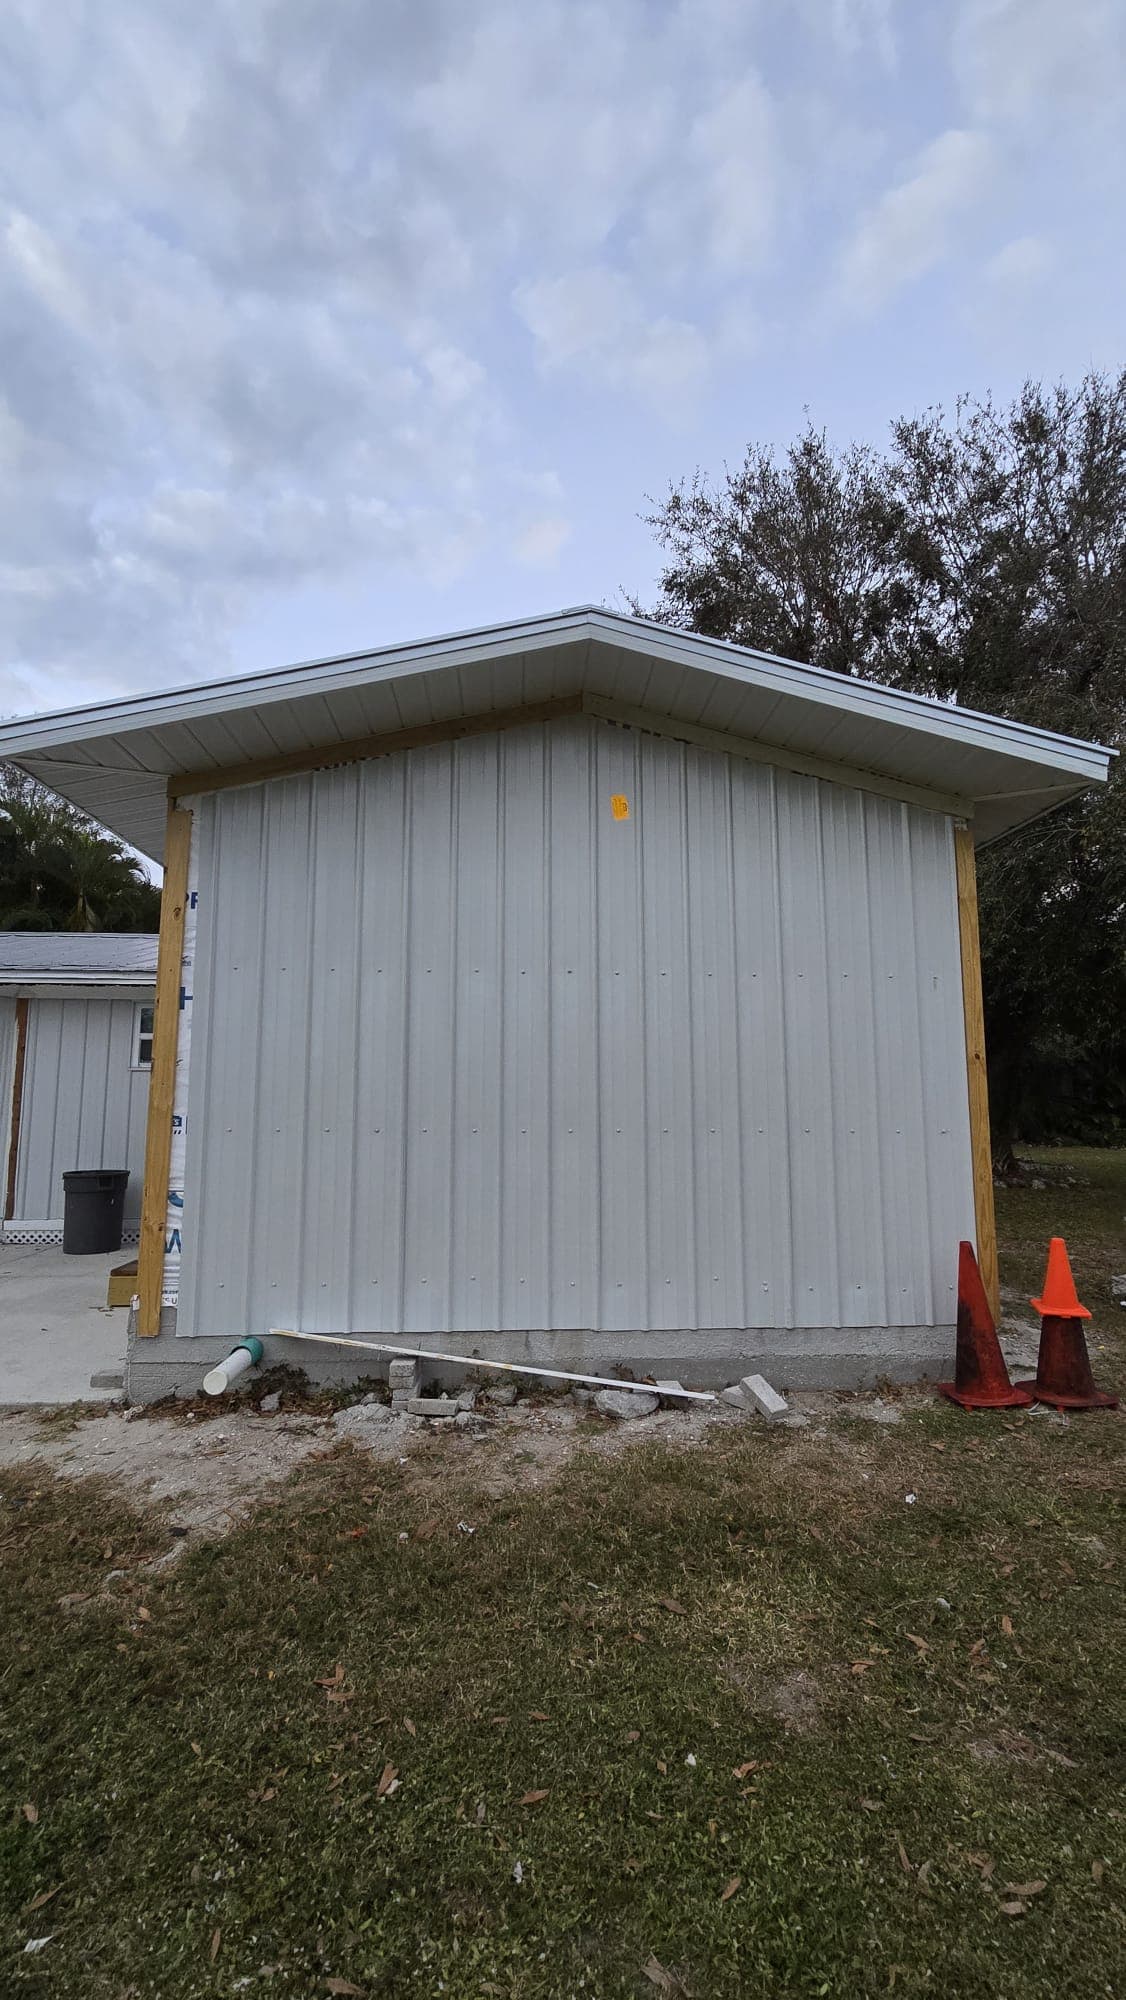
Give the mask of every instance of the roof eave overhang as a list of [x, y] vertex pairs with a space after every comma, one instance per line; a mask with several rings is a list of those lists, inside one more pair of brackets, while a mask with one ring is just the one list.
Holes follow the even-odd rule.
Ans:
[[[705, 734], [755, 746], [784, 764], [795, 743], [771, 738], [795, 734], [794, 718], [812, 717], [831, 749], [815, 761], [872, 777], [875, 790], [897, 782], [918, 791], [895, 761], [934, 771], [935, 808], [952, 811], [951, 793], [959, 793], [980, 845], [993, 841], [1105, 780], [1111, 751], [1015, 723], [605, 611], [591, 608], [369, 653], [0, 725], [0, 754], [74, 801], [142, 850], [159, 859], [165, 786], [202, 762], [196, 743], [206, 742], [208, 768], [215, 772], [239, 766], [238, 739], [264, 734], [282, 716], [332, 762], [334, 708], [351, 713], [363, 696], [394, 709], [422, 702], [451, 721], [486, 716], [502, 705], [495, 691], [501, 681], [552, 682], [552, 691], [613, 698], [628, 681], [637, 727], [648, 717], [668, 734], [689, 733], [693, 711], [712, 712], [724, 725]], [[978, 773], [975, 785], [940, 782], [961, 760]], [[762, 727], [740, 728], [739, 712], [748, 694]], [[861, 745], [861, 757], [832, 754], [832, 742]], [[554, 648], [549, 675], [540, 661]]]

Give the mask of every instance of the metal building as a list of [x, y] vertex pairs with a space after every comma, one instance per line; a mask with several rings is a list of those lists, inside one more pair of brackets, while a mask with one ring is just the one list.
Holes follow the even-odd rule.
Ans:
[[975, 1236], [989, 1282], [996, 1282], [972, 850], [1106, 777], [1105, 749], [599, 610], [582, 611], [2, 727], [0, 752], [166, 864], [144, 1230], [128, 1385], [133, 1395], [193, 1387], [220, 1347], [275, 1327], [403, 1340], [485, 1357], [726, 1381], [753, 1364], [792, 1384], [933, 1372], [952, 1351], [957, 1240]]
[[62, 1240], [64, 1172], [75, 1168], [127, 1168], [130, 1174], [124, 1209], [126, 1240], [136, 1241], [139, 1232], [158, 938], [145, 934], [0, 932], [0, 1164], [5, 1172], [0, 1237], [7, 1241], [46, 1242]]

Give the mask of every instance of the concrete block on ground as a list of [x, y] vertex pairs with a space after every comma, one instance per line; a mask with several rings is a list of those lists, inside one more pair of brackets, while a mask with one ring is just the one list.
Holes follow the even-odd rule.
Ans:
[[659, 1407], [659, 1397], [651, 1390], [633, 1391], [629, 1390], [603, 1389], [596, 1394], [593, 1405], [600, 1413], [622, 1419], [638, 1419], [655, 1413]]
[[258, 1406], [261, 1414], [272, 1414], [280, 1410], [281, 1400], [281, 1391], [274, 1391], [262, 1397]]
[[739, 1387], [748, 1405], [769, 1421], [776, 1421], [788, 1414], [788, 1406], [784, 1398], [778, 1394], [761, 1374], [753, 1374], [742, 1378]]
[[421, 1361], [414, 1358], [393, 1358], [389, 1364], [388, 1374], [389, 1386], [393, 1396], [401, 1395], [414, 1396], [420, 1394], [422, 1379]]
[[720, 1398], [724, 1403], [741, 1411], [745, 1414], [750, 1414], [750, 1406], [740, 1385], [734, 1385], [721, 1389]]
[[455, 1399], [444, 1397], [428, 1397], [417, 1395], [411, 1397], [407, 1404], [408, 1413], [413, 1416], [425, 1418], [432, 1420], [453, 1419], [459, 1412], [459, 1402]]
[[486, 1386], [485, 1394], [489, 1401], [499, 1406], [504, 1407], [513, 1405], [517, 1399], [517, 1384], [509, 1378], [501, 1381], [491, 1383]]
[[677, 1378], [676, 1379], [658, 1380], [654, 1385], [655, 1392], [661, 1400], [665, 1407], [685, 1409], [687, 1405], [680, 1394], [674, 1393], [682, 1391], [684, 1386]]

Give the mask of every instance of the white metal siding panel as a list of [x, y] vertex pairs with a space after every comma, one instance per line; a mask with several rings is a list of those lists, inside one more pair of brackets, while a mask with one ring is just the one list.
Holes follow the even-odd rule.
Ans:
[[[656, 1330], [949, 1324], [957, 1239], [973, 1227], [952, 827], [933, 813], [579, 716], [207, 798], [198, 805], [201, 858], [181, 1333], [238, 1334], [290, 1323], [311, 1331], [472, 1334], [496, 1329]], [[612, 795], [627, 797], [629, 818], [612, 818]]]
[[30, 1000], [13, 1220], [59, 1221], [63, 1213], [63, 1172], [77, 1168], [129, 1168], [130, 1180], [126, 1191], [125, 1222], [136, 1222], [140, 1212], [149, 1073], [131, 1070], [135, 1002], [131, 999], [86, 1001], [34, 999]]
[[16, 1045], [17, 1001], [0, 995], [0, 1218], [3, 1213], [10, 1139], [10, 1121], [14, 1080]]

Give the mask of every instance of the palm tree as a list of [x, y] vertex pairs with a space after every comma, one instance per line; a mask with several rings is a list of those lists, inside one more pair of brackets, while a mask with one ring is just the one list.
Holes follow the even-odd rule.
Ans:
[[120, 843], [44, 787], [11, 766], [0, 766], [0, 928], [27, 930], [155, 930], [159, 917], [159, 891], [146, 879], [141, 868]]

